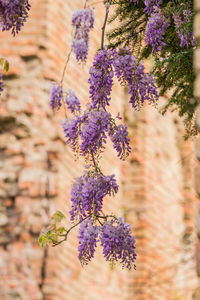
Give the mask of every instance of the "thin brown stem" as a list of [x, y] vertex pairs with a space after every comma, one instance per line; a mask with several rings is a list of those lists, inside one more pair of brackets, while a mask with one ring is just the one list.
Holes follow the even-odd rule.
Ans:
[[109, 2], [106, 2], [105, 6], [106, 4], [106, 12], [104, 22], [102, 29], [102, 33], [101, 44], [101, 48], [103, 51], [104, 45], [105, 31], [106, 26], [109, 13], [109, 4], [110, 6]]
[[54, 248], [56, 246], [67, 240], [68, 235], [72, 229], [79, 225], [80, 224], [85, 220], [89, 218], [90, 216], [91, 218], [91, 214], [89, 215], [88, 216], [84, 218], [80, 221], [68, 229], [65, 235], [64, 234], [64, 238], [58, 242], [55, 242], [53, 245]]
[[86, 8], [87, 4], [87, 0], [86, 0], [84, 4], [84, 10]]
[[103, 216], [97, 216], [97, 218], [107, 219], [106, 220], [108, 219], [106, 218], [115, 218], [113, 219], [117, 220], [117, 217], [113, 215], [107, 215]]
[[95, 160], [94, 155], [92, 150], [91, 153], [92, 161], [95, 169], [96, 171], [98, 167]]
[[[62, 87], [65, 74], [67, 67], [68, 64], [71, 56], [72, 50], [72, 49], [71, 47], [67, 57], [64, 67], [60, 83], [61, 88]], [[84, 4], [84, 10], [86, 8], [87, 4], [87, 0], [86, 0]], [[72, 34], [72, 35], [74, 39], [74, 34]]]
[[72, 48], [70, 48], [70, 52], [69, 52], [64, 66], [62, 75], [60, 83], [60, 84], [62, 88], [65, 73], [67, 68], [67, 66], [69, 62], [71, 56], [72, 50]]
[[91, 7], [91, 6], [99, 4], [104, 3], [104, 0], [100, 0], [102, 1], [96, 1], [91, 3], [86, 7]]

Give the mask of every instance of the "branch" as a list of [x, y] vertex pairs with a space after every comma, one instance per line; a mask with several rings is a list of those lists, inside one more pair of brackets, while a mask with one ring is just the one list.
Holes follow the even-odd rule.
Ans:
[[91, 7], [91, 6], [99, 4], [104, 3], [104, 0], [100, 0], [102, 1], [98, 1], [90, 3], [87, 7]]
[[[72, 47], [71, 46], [70, 51], [68, 54], [64, 67], [60, 83], [61, 88], [62, 87], [65, 73], [67, 68], [67, 66], [69, 62], [71, 55], [72, 51]], [[85, 0], [84, 6], [84, 10], [86, 8], [87, 4], [87, 0]], [[74, 39], [74, 34], [72, 36]]]
[[67, 240], [68, 235], [72, 229], [79, 225], [80, 224], [85, 220], [90, 217], [91, 217], [92, 214], [88, 215], [88, 216], [84, 218], [80, 221], [68, 229], [65, 235], [64, 234], [64, 238], [58, 242], [55, 242], [52, 246], [54, 247], [58, 245]]
[[60, 83], [61, 88], [62, 87], [65, 73], [66, 72], [67, 66], [69, 62], [71, 56], [72, 50], [72, 48], [70, 48], [70, 52], [69, 52], [64, 66], [62, 75]]
[[104, 42], [105, 30], [108, 17], [110, 4], [111, 3], [107, 2], [105, 3], [106, 9], [106, 13], [103, 26], [102, 29], [102, 33], [101, 44], [101, 48], [103, 51], [104, 46]]

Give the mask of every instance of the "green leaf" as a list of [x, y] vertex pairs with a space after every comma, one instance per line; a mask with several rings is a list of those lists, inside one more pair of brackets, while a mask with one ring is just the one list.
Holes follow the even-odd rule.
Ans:
[[68, 231], [63, 227], [58, 227], [60, 228], [56, 228], [58, 229], [56, 230], [58, 235], [62, 235], [65, 231], [66, 232]]
[[42, 234], [38, 239], [38, 241], [41, 247], [43, 248], [49, 245], [50, 243], [49, 239], [47, 238], [45, 234]]
[[45, 236], [47, 237], [47, 238], [51, 236], [52, 235], [52, 231], [50, 230], [48, 231], [47, 232]]
[[4, 58], [0, 58], [0, 66], [3, 68], [5, 61], [5, 59]]
[[55, 220], [55, 222], [60, 222], [65, 218], [64, 214], [60, 211], [58, 211], [54, 214], [53, 215], [51, 218], [51, 220]]
[[8, 72], [9, 68], [9, 63], [6, 59], [2, 58], [0, 58], [0, 65], [4, 71]]
[[9, 70], [9, 62], [6, 60], [5, 59], [4, 69], [7, 73]]

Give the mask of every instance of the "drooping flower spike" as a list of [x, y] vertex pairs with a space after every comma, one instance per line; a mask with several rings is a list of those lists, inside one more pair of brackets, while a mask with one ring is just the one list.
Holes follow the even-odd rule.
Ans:
[[2, 30], [3, 31], [7, 31], [11, 30], [11, 31], [14, 37], [18, 32], [19, 32], [26, 21], [28, 17], [28, 13], [30, 9], [30, 5], [28, 0], [0, 0], [0, 26]]
[[89, 31], [93, 28], [94, 24], [94, 13], [93, 9], [84, 9], [80, 10], [75, 10], [72, 17], [72, 24], [75, 28], [75, 32], [74, 37], [72, 43], [72, 49], [75, 55], [78, 62], [85, 62], [87, 58], [88, 53], [89, 39]]

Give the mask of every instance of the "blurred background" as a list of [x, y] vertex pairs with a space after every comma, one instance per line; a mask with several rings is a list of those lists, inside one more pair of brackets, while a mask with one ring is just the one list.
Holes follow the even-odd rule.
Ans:
[[[65, 143], [60, 121], [64, 117], [64, 113], [55, 114], [51, 111], [49, 103], [49, 92], [52, 81], [60, 81], [72, 38], [71, 16], [74, 10], [83, 8], [85, 2], [78, 0], [45, 0], [31, 1], [30, 16], [21, 33], [15, 39], [8, 33], [0, 33], [1, 39], [0, 56], [10, 60], [10, 71], [4, 78], [4, 91], [1, 97], [0, 118], [0, 300], [162, 300], [200, 299], [198, 284], [200, 273], [200, 243], [197, 238], [200, 233], [200, 218], [198, 214], [198, 196], [200, 192], [200, 140], [183, 141], [184, 127], [179, 117], [173, 112], [169, 112], [162, 116], [157, 109], [147, 105], [139, 112], [134, 111], [129, 104], [127, 92], [117, 84], [113, 90], [110, 110], [114, 115], [119, 111], [128, 125], [131, 141], [132, 152], [126, 162], [120, 162], [109, 143], [102, 162], [102, 167], [106, 175], [115, 174], [120, 187], [119, 193], [115, 198], [106, 200], [105, 211], [114, 213], [118, 216], [124, 216], [131, 225], [136, 240], [137, 256], [137, 270], [127, 271], [118, 266], [112, 269], [105, 261], [99, 249], [91, 263], [83, 269], [78, 260], [76, 230], [71, 233], [67, 242], [54, 248], [42, 249], [38, 243], [38, 237], [41, 231], [48, 223], [49, 218], [56, 210], [63, 210], [69, 221], [70, 195], [70, 187], [74, 178], [82, 175], [84, 163], [81, 159], [75, 160], [72, 152]], [[97, 1], [95, 5], [95, 27], [91, 34], [89, 58], [85, 65], [78, 65], [73, 54], [68, 65], [64, 83], [65, 89], [72, 88], [83, 104], [88, 101], [88, 73], [94, 55], [100, 44], [100, 37], [105, 11], [103, 4]], [[196, 18], [195, 29], [196, 35], [200, 38], [200, 13]], [[198, 48], [195, 53], [195, 68], [200, 70], [200, 54]], [[195, 93], [200, 96], [200, 72], [195, 84]], [[166, 103], [163, 97], [158, 103], [161, 107]], [[200, 8], [200, 1], [196, 0], [196, 6]]]

